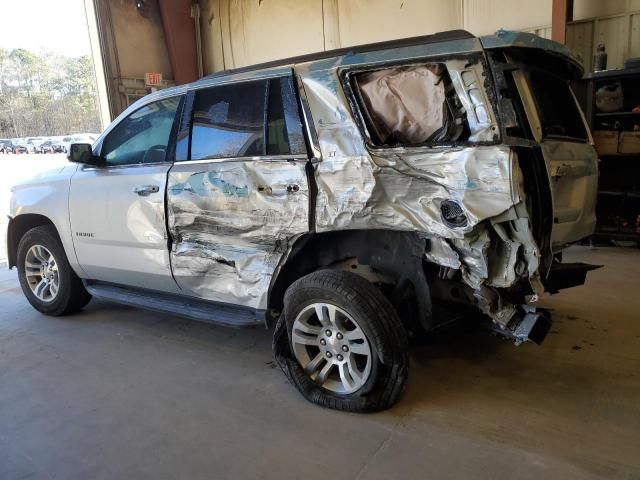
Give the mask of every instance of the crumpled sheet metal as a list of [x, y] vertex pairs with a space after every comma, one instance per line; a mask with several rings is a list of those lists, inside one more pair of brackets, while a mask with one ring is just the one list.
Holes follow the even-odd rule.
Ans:
[[477, 142], [484, 141], [492, 141], [498, 130], [495, 115], [491, 106], [484, 86], [485, 78], [489, 73], [484, 71], [481, 63], [474, 63], [470, 64], [465, 60], [451, 60], [446, 63], [452, 83], [467, 115], [467, 120], [470, 131], [469, 141]]
[[[295, 162], [298, 168], [291, 169], [292, 163], [263, 161], [238, 161], [205, 164], [177, 165], [170, 171], [168, 187], [169, 230], [173, 240], [171, 260], [175, 277], [181, 289], [187, 293], [219, 302], [231, 303], [266, 310], [268, 289], [272, 273], [296, 236], [308, 230], [308, 190], [304, 162]], [[300, 189], [296, 192], [287, 191], [287, 185], [297, 185]]]
[[[432, 239], [442, 239], [430, 245], [437, 247], [426, 254], [428, 259], [440, 265], [461, 269], [465, 281], [476, 290], [485, 284], [505, 285], [514, 283], [517, 275], [498, 271], [491, 257], [490, 244], [502, 241], [489, 221], [524, 201], [523, 190], [512, 181], [522, 176], [512, 149], [499, 145], [491, 146], [453, 147], [445, 149], [414, 148], [410, 149], [396, 148], [383, 150], [367, 149], [338, 82], [337, 67], [320, 70], [311, 68], [300, 73], [312, 113], [322, 156], [315, 173], [318, 190], [316, 209], [316, 227], [319, 232], [349, 229], [386, 229], [423, 232]], [[481, 66], [454, 61], [446, 64], [464, 106], [471, 112], [470, 129], [475, 141], [490, 141], [498, 128], [485, 91]], [[441, 218], [440, 202], [445, 199], [455, 200], [464, 208], [468, 221], [466, 227], [450, 228]], [[521, 237], [505, 243], [504, 249], [510, 249], [510, 258], [502, 268], [514, 270], [519, 241]], [[477, 107], [485, 108], [485, 114], [477, 114]], [[526, 248], [536, 250], [535, 241]]]
[[[383, 154], [371, 153], [366, 149], [356, 123], [345, 109], [345, 101], [339, 100], [340, 90], [330, 91], [323, 71], [320, 78], [303, 77], [307, 98], [312, 110], [323, 160], [317, 164], [316, 175], [318, 190], [316, 209], [316, 227], [319, 232], [340, 229], [377, 228], [426, 232], [447, 238], [461, 238], [479, 222], [506, 210], [520, 199], [512, 193], [511, 182], [512, 159], [510, 148], [499, 146], [456, 148], [432, 151], [428, 149], [392, 149]], [[463, 204], [469, 220], [465, 228], [450, 228], [443, 223], [440, 213], [440, 200], [453, 199]]]

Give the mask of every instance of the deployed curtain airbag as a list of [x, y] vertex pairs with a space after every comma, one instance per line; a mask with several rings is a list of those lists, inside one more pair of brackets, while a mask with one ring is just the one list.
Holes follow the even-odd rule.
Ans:
[[362, 74], [357, 77], [359, 90], [371, 118], [371, 126], [381, 145], [391, 142], [412, 145], [420, 144], [428, 141], [445, 127], [448, 119], [447, 112], [445, 86], [441, 78], [444, 67], [439, 64], [426, 65], [386, 69]]

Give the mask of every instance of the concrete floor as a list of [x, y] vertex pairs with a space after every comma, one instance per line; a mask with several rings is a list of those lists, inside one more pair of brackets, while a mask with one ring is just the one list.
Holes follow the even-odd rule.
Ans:
[[554, 309], [555, 326], [543, 345], [514, 346], [479, 332], [413, 349], [409, 390], [399, 405], [392, 410], [372, 415], [343, 414], [306, 404], [272, 362], [269, 331], [238, 331], [95, 301], [81, 314], [65, 318], [48, 318], [31, 309], [22, 295], [13, 272], [0, 272], [0, 479], [37, 478], [82, 479], [118, 478], [141, 479], [233, 479], [256, 478], [293, 479], [529, 479], [640, 479], [640, 249], [594, 249], [576, 247], [565, 257], [569, 260], [603, 264], [607, 267], [591, 273], [587, 285], [542, 300], [542, 304]]

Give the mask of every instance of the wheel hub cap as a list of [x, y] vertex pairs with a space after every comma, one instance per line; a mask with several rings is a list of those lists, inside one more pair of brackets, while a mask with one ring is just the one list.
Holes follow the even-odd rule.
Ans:
[[27, 252], [25, 259], [25, 274], [26, 280], [33, 294], [40, 300], [44, 302], [51, 302], [56, 298], [59, 288], [59, 277], [57, 263], [51, 252], [45, 247], [41, 245], [33, 245]]
[[310, 378], [325, 389], [342, 394], [350, 394], [361, 388], [367, 381], [371, 372], [372, 354], [369, 342], [361, 328], [347, 312], [337, 306], [326, 303], [315, 303], [303, 308], [294, 321], [292, 331], [292, 344], [295, 357]]

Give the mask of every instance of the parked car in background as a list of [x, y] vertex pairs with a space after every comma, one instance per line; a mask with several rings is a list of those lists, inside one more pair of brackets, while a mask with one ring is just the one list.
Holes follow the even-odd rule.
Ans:
[[50, 139], [47, 139], [35, 147], [35, 153], [39, 153], [43, 154], [48, 153], [55, 153], [54, 150], [54, 146], [53, 148], [54, 141]]
[[62, 137], [62, 142], [63, 148], [65, 153], [69, 151], [69, 148], [72, 143], [86, 143], [93, 144], [98, 137], [92, 134], [82, 133], [75, 134], [68, 136]]
[[28, 143], [23, 139], [15, 139], [13, 142], [13, 153], [15, 154], [30, 153], [34, 153], [34, 146]]
[[187, 85], [162, 90], [142, 98], [121, 114], [94, 143], [71, 144], [68, 165], [13, 187], [7, 239], [9, 268], [17, 266], [22, 291], [36, 310], [53, 316], [79, 311], [94, 297], [236, 327], [275, 325], [273, 346], [276, 362], [306, 399], [327, 407], [352, 411], [372, 411], [390, 407], [400, 398], [409, 374], [408, 335], [434, 331], [462, 316], [480, 321], [516, 343], [542, 341], [550, 327], [549, 315], [531, 305], [544, 293], [583, 284], [590, 265], [562, 262], [562, 250], [594, 232], [598, 171], [596, 150], [570, 83], [584, 74], [580, 61], [566, 46], [530, 34], [505, 31], [479, 38], [461, 30], [427, 36], [347, 48], [213, 75]]
[[64, 136], [60, 141], [64, 153], [67, 153], [71, 144], [75, 142], [72, 136]]
[[0, 139], [0, 153], [13, 153], [13, 144], [11, 140], [5, 139]]
[[53, 153], [65, 153], [65, 144], [61, 141], [63, 140], [57, 140], [53, 139], [52, 144]]

